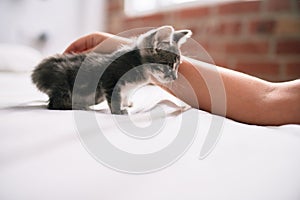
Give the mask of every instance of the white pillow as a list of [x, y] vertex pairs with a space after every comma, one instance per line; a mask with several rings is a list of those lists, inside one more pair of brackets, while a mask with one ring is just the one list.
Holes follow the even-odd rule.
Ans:
[[10, 44], [0, 44], [0, 71], [11, 72], [25, 72], [32, 71], [37, 64], [42, 60], [42, 56], [40, 52], [30, 47], [22, 45]]

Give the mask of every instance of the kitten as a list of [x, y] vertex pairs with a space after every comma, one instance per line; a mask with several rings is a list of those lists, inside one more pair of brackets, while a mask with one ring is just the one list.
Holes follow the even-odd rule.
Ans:
[[100, 103], [106, 99], [112, 114], [127, 114], [127, 108], [132, 105], [128, 98], [132, 91], [155, 80], [162, 83], [168, 83], [174, 81], [177, 77], [177, 73], [180, 62], [180, 47], [192, 34], [190, 30], [186, 30], [174, 31], [173, 27], [169, 26], [163, 26], [156, 29], [151, 30], [137, 37], [132, 44], [123, 46], [111, 54], [101, 54], [92, 52], [88, 53], [61, 55], [57, 55], [43, 60], [34, 70], [32, 74], [32, 80], [36, 85], [39, 90], [45, 93], [49, 96], [49, 101], [48, 108], [65, 110], [68, 109], [86, 109], [90, 106]]

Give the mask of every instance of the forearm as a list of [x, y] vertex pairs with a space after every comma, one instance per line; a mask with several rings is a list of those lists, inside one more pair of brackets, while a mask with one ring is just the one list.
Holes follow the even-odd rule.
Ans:
[[[198, 108], [220, 115], [225, 115], [229, 118], [245, 123], [261, 125], [278, 125], [290, 123], [300, 123], [300, 80], [296, 81], [283, 83], [271, 83], [245, 74], [199, 61], [188, 59], [183, 62], [179, 69], [179, 73], [187, 78], [194, 91], [188, 90], [180, 91], [180, 88], [184, 88], [180, 79], [173, 84], [172, 91], [176, 96], [196, 108]], [[223, 86], [216, 82], [218, 76], [222, 79]], [[224, 113], [224, 102], [221, 101], [226, 101], [226, 113]], [[191, 96], [197, 96], [197, 102]], [[224, 88], [223, 92], [220, 87]], [[187, 84], [185, 87], [189, 87]]]
[[297, 80], [280, 83], [272, 83], [273, 87], [273, 91], [269, 93], [269, 97], [268, 97], [272, 103], [270, 110], [269, 108], [270, 114], [272, 117], [278, 121], [278, 124], [285, 124], [289, 123], [300, 124], [300, 79]]

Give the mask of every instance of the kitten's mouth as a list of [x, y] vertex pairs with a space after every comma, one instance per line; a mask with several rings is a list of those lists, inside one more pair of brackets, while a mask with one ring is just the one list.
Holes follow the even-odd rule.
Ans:
[[153, 75], [151, 75], [150, 79], [153, 84], [167, 84], [172, 82], [176, 80], [178, 78], [174, 77], [170, 77], [172, 76], [168, 77], [163, 77], [165, 78], [161, 77], [156, 77]]

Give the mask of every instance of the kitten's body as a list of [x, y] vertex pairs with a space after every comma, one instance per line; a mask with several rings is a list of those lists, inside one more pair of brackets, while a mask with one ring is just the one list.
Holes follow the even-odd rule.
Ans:
[[125, 46], [110, 54], [86, 53], [81, 54], [59, 55], [48, 58], [37, 66], [32, 75], [32, 80], [42, 92], [45, 92], [49, 97], [48, 109], [85, 109], [92, 105], [98, 104], [106, 99], [112, 113], [117, 114], [122, 114], [127, 113], [126, 107], [132, 106], [128, 99], [131, 92], [139, 87], [149, 83], [153, 77], [158, 81], [165, 83], [173, 81], [177, 78], [177, 72], [180, 59], [180, 50], [179, 52], [180, 41], [190, 36], [190, 31], [174, 31], [172, 27], [164, 26], [141, 35], [133, 44]]

